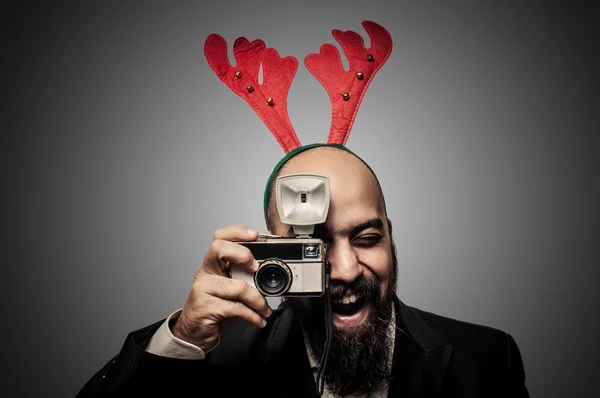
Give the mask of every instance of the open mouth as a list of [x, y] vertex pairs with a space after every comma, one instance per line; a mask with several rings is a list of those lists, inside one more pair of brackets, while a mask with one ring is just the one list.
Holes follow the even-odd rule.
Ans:
[[364, 296], [358, 296], [354, 294], [350, 294], [352, 295], [347, 295], [340, 299], [336, 300], [332, 303], [332, 309], [334, 313], [345, 316], [350, 316], [355, 314], [361, 310], [364, 305], [366, 300], [365, 300]]

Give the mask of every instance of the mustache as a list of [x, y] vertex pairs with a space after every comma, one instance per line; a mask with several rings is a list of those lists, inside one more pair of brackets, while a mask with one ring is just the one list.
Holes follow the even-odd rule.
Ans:
[[335, 280], [330, 281], [330, 284], [329, 288], [332, 300], [337, 301], [341, 300], [344, 296], [352, 294], [363, 297], [367, 300], [370, 300], [376, 298], [379, 291], [379, 281], [374, 278], [368, 278], [363, 275], [361, 275], [349, 284], [347, 283]]

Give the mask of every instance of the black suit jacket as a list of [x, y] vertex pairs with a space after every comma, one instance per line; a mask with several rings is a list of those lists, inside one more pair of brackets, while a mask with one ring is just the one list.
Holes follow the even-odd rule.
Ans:
[[[271, 317], [267, 327], [260, 329], [242, 320], [234, 320], [222, 328], [220, 344], [202, 362], [160, 357], [146, 352], [145, 348], [154, 333], [164, 320], [129, 334], [119, 354], [94, 375], [76, 397], [126, 397], [165, 394], [172, 397], [182, 393], [186, 397], [316, 397], [316, 386], [307, 355], [301, 330], [290, 309], [283, 305]], [[389, 389], [388, 397], [529, 397], [525, 384], [524, 366], [517, 345], [511, 336], [501, 331], [444, 317], [410, 307], [395, 298], [397, 327], [394, 353], [393, 376]]]

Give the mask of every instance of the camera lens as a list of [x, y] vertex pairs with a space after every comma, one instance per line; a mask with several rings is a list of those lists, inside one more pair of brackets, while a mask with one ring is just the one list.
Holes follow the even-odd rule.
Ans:
[[264, 279], [263, 277], [265, 283], [269, 288], [276, 289], [280, 288], [281, 286], [284, 282], [281, 272], [278, 270], [272, 269], [265, 273]]
[[263, 292], [266, 295], [275, 296], [280, 295], [286, 292], [291, 284], [291, 275], [288, 266], [283, 262], [276, 260], [266, 260], [259, 268], [255, 276], [255, 284], [259, 290]]

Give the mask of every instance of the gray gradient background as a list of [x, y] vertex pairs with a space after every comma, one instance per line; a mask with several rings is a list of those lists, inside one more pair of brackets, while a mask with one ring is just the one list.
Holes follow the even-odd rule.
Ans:
[[[599, 366], [597, 211], [598, 195], [598, 7], [589, 4], [555, 6], [537, 2], [482, 6], [477, 2], [442, 5], [362, 1], [329, 2], [233, 1], [173, 4], [84, 2], [42, 4], [22, 2], [2, 5], [2, 122], [5, 230], [3, 306], [3, 395], [8, 388], [17, 396], [74, 396], [92, 374], [119, 350], [128, 332], [156, 321], [183, 305], [194, 273], [217, 227], [239, 222], [263, 231], [262, 195], [265, 179], [284, 152], [250, 108], [217, 79], [204, 60], [203, 41], [212, 31], [222, 34], [231, 44], [236, 37], [261, 38], [284, 55], [293, 55], [301, 60], [331, 38], [331, 28], [352, 29], [367, 37], [360, 23], [367, 18], [385, 26], [394, 38], [394, 51], [369, 88], [347, 145], [372, 165], [384, 187], [399, 253], [399, 295], [407, 304], [455, 318], [499, 328], [513, 335], [520, 347], [532, 397], [592, 396]], [[327, 94], [301, 64], [289, 96], [289, 114], [303, 144], [325, 140], [331, 119]]]

